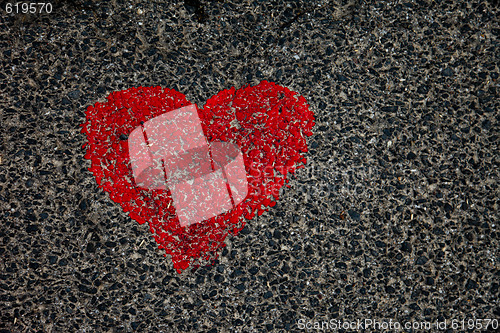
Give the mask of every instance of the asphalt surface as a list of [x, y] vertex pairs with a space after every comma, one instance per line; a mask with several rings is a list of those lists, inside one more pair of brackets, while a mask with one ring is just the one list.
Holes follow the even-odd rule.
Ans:
[[[380, 326], [364, 326], [365, 332], [382, 331], [388, 323], [433, 324], [431, 328], [400, 331], [456, 332], [480, 330], [477, 318], [491, 331], [500, 318], [499, 293], [499, 81], [499, 8], [493, 1], [206, 1], [75, 1], [53, 1], [53, 12], [38, 14], [6, 13], [4, 2], [0, 22], [0, 139], [0, 332], [295, 332], [321, 324], [324, 331], [336, 331], [334, 324], [347, 328], [339, 331], [361, 331], [351, 323], [377, 321]], [[149, 233], [148, 227], [132, 220], [97, 185], [81, 149], [86, 137], [79, 132], [86, 107], [104, 99], [110, 92], [137, 86], [160, 86], [176, 89], [200, 105], [223, 89], [257, 84], [264, 79], [292, 89], [306, 98], [317, 120], [309, 140], [308, 164], [291, 180], [277, 205], [249, 222], [240, 235], [226, 239], [227, 246], [214, 264], [178, 274]]]

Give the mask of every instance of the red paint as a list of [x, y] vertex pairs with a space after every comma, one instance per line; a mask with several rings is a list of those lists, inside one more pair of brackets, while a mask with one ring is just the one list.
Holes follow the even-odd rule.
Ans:
[[288, 89], [269, 82], [264, 81], [256, 86], [225, 90], [210, 98], [203, 109], [197, 108], [205, 135], [209, 142], [219, 140], [237, 143], [243, 154], [250, 188], [247, 198], [234, 209], [211, 219], [184, 228], [180, 225], [168, 190], [146, 190], [135, 186], [128, 154], [128, 143], [121, 135], [128, 135], [139, 125], [159, 115], [191, 104], [182, 93], [167, 88], [153, 87], [140, 87], [111, 93], [105, 103], [98, 103], [87, 108], [86, 120], [81, 131], [87, 135], [88, 142], [83, 146], [86, 150], [85, 158], [91, 161], [90, 170], [94, 175], [99, 186], [135, 220], [141, 224], [148, 222], [156, 242], [171, 256], [175, 268], [180, 272], [194, 263], [217, 258], [217, 250], [225, 246], [224, 241], [228, 234], [236, 234], [245, 226], [245, 219], [252, 219], [256, 214], [260, 215], [270, 207], [274, 206], [279, 197], [279, 190], [286, 182], [288, 173], [292, 174], [306, 163], [303, 153], [308, 152], [305, 137], [312, 135], [311, 129], [314, 125], [314, 116], [303, 97]]

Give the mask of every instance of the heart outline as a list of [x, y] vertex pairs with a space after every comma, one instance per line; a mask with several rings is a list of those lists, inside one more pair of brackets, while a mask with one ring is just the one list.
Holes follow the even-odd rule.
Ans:
[[304, 97], [286, 88], [263, 80], [257, 86], [246, 86], [237, 90], [233, 87], [222, 91], [209, 98], [202, 109], [196, 105], [204, 133], [209, 142], [220, 140], [237, 143], [243, 153], [249, 183], [253, 186], [246, 199], [232, 210], [203, 222], [181, 228], [173, 210], [170, 191], [161, 190], [145, 192], [137, 188], [128, 180], [131, 170], [127, 155], [128, 151], [127, 140], [121, 139], [139, 125], [156, 116], [191, 104], [183, 94], [172, 89], [157, 87], [139, 87], [110, 93], [106, 102], [88, 106], [86, 113], [86, 122], [82, 125], [82, 132], [86, 134], [88, 142], [82, 147], [86, 149], [85, 158], [92, 162], [89, 171], [93, 173], [100, 188], [109, 193], [111, 200], [118, 203], [129, 216], [141, 224], [147, 222], [159, 248], [170, 255], [175, 269], [180, 273], [191, 264], [198, 265], [204, 261], [212, 261], [217, 258], [219, 249], [225, 246], [225, 238], [230, 234], [235, 235], [244, 228], [246, 221], [274, 206], [279, 198], [279, 191], [288, 181], [287, 174], [294, 174], [295, 170], [304, 166], [307, 161], [303, 155], [308, 151], [306, 137], [312, 135], [314, 116]]

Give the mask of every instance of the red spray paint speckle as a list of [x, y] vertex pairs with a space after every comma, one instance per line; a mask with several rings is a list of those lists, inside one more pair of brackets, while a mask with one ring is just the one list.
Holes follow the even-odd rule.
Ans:
[[99, 186], [135, 220], [141, 224], [148, 222], [152, 234], [161, 249], [171, 256], [174, 267], [179, 273], [191, 265], [217, 258], [219, 249], [225, 246], [224, 240], [230, 233], [235, 235], [245, 226], [245, 219], [252, 219], [256, 214], [260, 215], [270, 207], [274, 206], [279, 198], [279, 190], [287, 181], [287, 174], [292, 174], [307, 162], [303, 155], [307, 150], [306, 137], [311, 135], [314, 124], [314, 115], [309, 109], [306, 100], [295, 92], [270, 82], [264, 81], [253, 87], [248, 86], [237, 90], [233, 88], [222, 91], [208, 100], [203, 109], [197, 108], [204, 133], [209, 142], [218, 140], [236, 143], [243, 154], [249, 187], [247, 198], [230, 211], [202, 222], [181, 228], [169, 190], [149, 190], [138, 187], [134, 184], [126, 137], [139, 125], [164, 113], [192, 104], [180, 93], [172, 89], [157, 87], [139, 87], [111, 93], [106, 102], [87, 107], [86, 120], [81, 131], [87, 135], [86, 152], [85, 157], [92, 162], [89, 171], [93, 173]]

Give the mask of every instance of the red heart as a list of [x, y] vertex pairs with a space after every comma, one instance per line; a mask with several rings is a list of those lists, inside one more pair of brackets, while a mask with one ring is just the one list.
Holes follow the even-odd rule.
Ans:
[[222, 91], [208, 100], [203, 109], [197, 108], [204, 133], [209, 142], [218, 140], [236, 143], [243, 154], [249, 189], [246, 199], [233, 209], [211, 219], [185, 227], [181, 227], [172, 204], [172, 199], [168, 190], [147, 190], [134, 185], [129, 156], [127, 136], [140, 124], [165, 113], [191, 104], [184, 95], [174, 90], [158, 87], [139, 87], [111, 93], [107, 98], [107, 102], [88, 107], [82, 131], [87, 137], [85, 158], [92, 160], [90, 170], [94, 175], [99, 186], [135, 220], [141, 224], [148, 222], [156, 242], [171, 256], [175, 268], [179, 272], [200, 259], [208, 260], [218, 258], [217, 250], [225, 246], [224, 240], [229, 233], [236, 234], [245, 226], [245, 219], [252, 219], [256, 212], [259, 216], [269, 207], [274, 206], [279, 196], [279, 190], [287, 181], [287, 173], [292, 174], [306, 163], [303, 153], [307, 152], [306, 137], [312, 135], [311, 129], [314, 125], [314, 116], [303, 97], [288, 89], [269, 82], [264, 81], [253, 87], [248, 86], [237, 90], [233, 88]]

